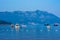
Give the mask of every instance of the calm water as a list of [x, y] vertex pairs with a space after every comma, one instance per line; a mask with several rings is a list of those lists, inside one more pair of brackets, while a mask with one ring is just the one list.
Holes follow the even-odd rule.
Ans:
[[32, 26], [34, 25], [27, 25], [27, 27], [25, 28], [20, 28], [17, 32], [15, 28], [13, 29], [9, 26], [1, 26], [0, 24], [0, 40], [60, 40], [60, 26], [57, 27], [51, 26], [51, 28], [49, 32], [45, 26], [38, 25]]

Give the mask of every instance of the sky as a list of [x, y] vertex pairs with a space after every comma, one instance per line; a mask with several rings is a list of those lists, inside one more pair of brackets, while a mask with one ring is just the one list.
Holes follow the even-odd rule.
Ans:
[[46, 11], [52, 13], [57, 16], [60, 17], [60, 0], [0, 0], [0, 11], [20, 11], [18, 10], [23, 11], [33, 11], [37, 10]]

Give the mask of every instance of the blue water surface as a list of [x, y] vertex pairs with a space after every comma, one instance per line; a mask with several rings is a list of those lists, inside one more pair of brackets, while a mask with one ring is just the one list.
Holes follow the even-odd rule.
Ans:
[[9, 26], [4, 25], [6, 26], [1, 26], [0, 24], [0, 40], [60, 40], [60, 26], [55, 27], [51, 25], [51, 28], [49, 32], [48, 29], [44, 26], [42, 24], [42, 27], [39, 23], [39, 25], [27, 25], [27, 27], [25, 28], [20, 28], [20, 29], [16, 31], [15, 27], [14, 29], [10, 28], [12, 27], [8, 25]]

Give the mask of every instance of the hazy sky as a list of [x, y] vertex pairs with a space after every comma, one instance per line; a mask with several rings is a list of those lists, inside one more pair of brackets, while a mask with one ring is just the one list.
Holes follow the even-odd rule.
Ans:
[[46, 11], [54, 14], [59, 17], [60, 17], [60, 0], [0, 0], [0, 11], [12, 11], [23, 10], [21, 11], [25, 10], [23, 11], [29, 10], [33, 10], [34, 11], [38, 9], [42, 11]]

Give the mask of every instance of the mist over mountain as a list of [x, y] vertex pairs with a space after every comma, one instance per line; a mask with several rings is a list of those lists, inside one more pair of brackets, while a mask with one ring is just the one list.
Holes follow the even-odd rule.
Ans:
[[24, 23], [29, 24], [27, 23], [32, 22], [42, 24], [48, 23], [52, 24], [58, 22], [56, 23], [60, 23], [60, 18], [51, 13], [50, 13], [43, 11], [37, 10], [35, 11], [19, 11], [7, 12], [0, 12], [0, 20], [8, 21], [14, 23], [15, 24], [16, 23], [20, 23], [21, 24], [23, 23], [26, 24]]

